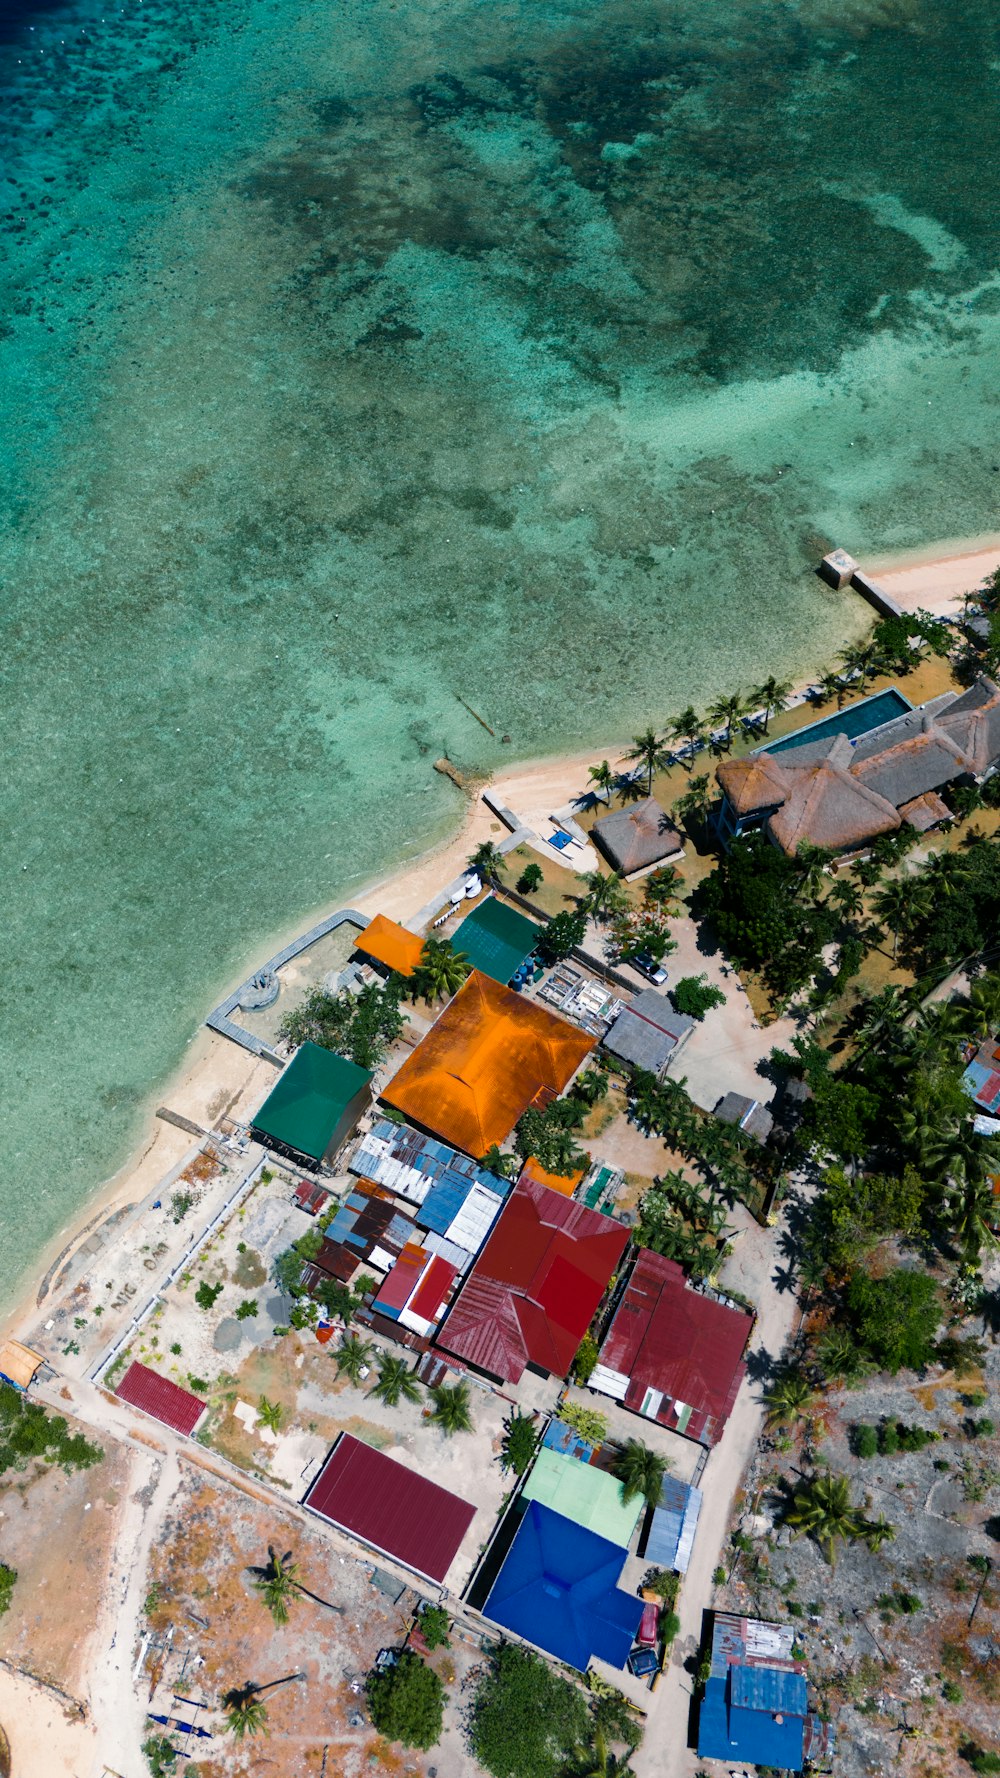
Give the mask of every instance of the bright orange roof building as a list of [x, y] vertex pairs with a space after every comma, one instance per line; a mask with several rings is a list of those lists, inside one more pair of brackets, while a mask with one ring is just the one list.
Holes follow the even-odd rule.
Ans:
[[423, 946], [423, 940], [386, 916], [377, 913], [357, 941], [356, 948], [383, 965], [403, 976], [410, 976], [420, 963]]
[[552, 1173], [543, 1167], [536, 1157], [532, 1156], [525, 1161], [519, 1177], [519, 1184], [529, 1180], [554, 1190], [566, 1196], [572, 1196], [577, 1186], [585, 1176], [586, 1168], [582, 1167], [568, 1175]]
[[594, 1045], [594, 1039], [574, 1025], [475, 970], [389, 1084], [382, 1096], [406, 1117], [472, 1157], [481, 1158], [493, 1144], [503, 1142], [528, 1106], [543, 1106], [563, 1090]]

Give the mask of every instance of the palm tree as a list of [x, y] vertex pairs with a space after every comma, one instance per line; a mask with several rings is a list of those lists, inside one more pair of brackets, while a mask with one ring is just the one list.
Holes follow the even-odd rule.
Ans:
[[692, 769], [698, 742], [704, 738], [705, 724], [690, 704], [686, 709], [670, 722], [670, 735], [678, 740], [686, 741], [688, 745], [688, 770]]
[[827, 672], [821, 676], [818, 682], [818, 686], [821, 701], [826, 702], [836, 697], [838, 709], [842, 707], [845, 687], [841, 676], [833, 672]]
[[266, 1733], [268, 1713], [265, 1705], [255, 1693], [246, 1688], [242, 1691], [229, 1694], [225, 1704], [227, 1725], [235, 1740], [241, 1741], [247, 1736], [253, 1737], [262, 1732]]
[[884, 989], [870, 995], [860, 1002], [852, 1018], [852, 1023], [856, 1049], [859, 1054], [883, 1054], [899, 1045], [906, 1010], [898, 984], [891, 984]]
[[652, 1450], [639, 1440], [630, 1437], [625, 1443], [617, 1445], [611, 1468], [612, 1474], [620, 1481], [623, 1501], [627, 1502], [640, 1495], [653, 1507], [659, 1504], [663, 1480], [670, 1466], [665, 1455]]
[[899, 937], [911, 931], [927, 905], [926, 894], [919, 879], [910, 875], [890, 880], [875, 896], [873, 906], [878, 917], [886, 923], [893, 935], [892, 963], [897, 961]]
[[997, 1032], [1000, 1027], [1000, 974], [987, 974], [974, 983], [968, 995], [973, 1029], [979, 1037], [985, 1038]]
[[283, 1410], [281, 1404], [271, 1402], [262, 1394], [259, 1399], [258, 1408], [258, 1416], [262, 1425], [277, 1434], [281, 1426], [283, 1417]]
[[853, 1379], [872, 1372], [874, 1366], [870, 1361], [863, 1358], [852, 1335], [846, 1328], [834, 1326], [828, 1329], [816, 1342], [815, 1357], [825, 1381], [829, 1383], [837, 1379]]
[[606, 873], [596, 870], [582, 874], [580, 879], [587, 889], [582, 903], [587, 913], [598, 922], [605, 922], [625, 911], [630, 904], [623, 877], [616, 870]]
[[785, 707], [793, 689], [791, 682], [778, 681], [772, 673], [761, 685], [751, 692], [748, 702], [753, 706], [762, 706], [764, 710], [764, 733], [768, 732], [770, 715], [780, 713]]
[[363, 1380], [363, 1374], [372, 1361], [374, 1354], [374, 1349], [371, 1342], [353, 1334], [343, 1338], [334, 1355], [338, 1375], [346, 1376], [351, 1383], [356, 1386]]
[[829, 900], [844, 920], [848, 922], [858, 918], [863, 911], [864, 903], [863, 891], [859, 885], [850, 878], [842, 877], [834, 882], [829, 893]]
[[440, 1384], [434, 1386], [428, 1391], [435, 1405], [427, 1418], [440, 1427], [447, 1438], [458, 1432], [469, 1432], [474, 1429], [469, 1402], [469, 1388], [467, 1383], [459, 1382], [454, 1385]]
[[675, 912], [682, 880], [680, 872], [674, 866], [664, 866], [653, 871], [645, 878], [643, 893], [644, 902], [648, 907], [660, 909], [666, 912]]
[[505, 873], [508, 867], [505, 857], [496, 845], [488, 840], [479, 845], [467, 861], [468, 868], [485, 879], [496, 879]]
[[850, 676], [858, 674], [857, 687], [859, 694], [863, 693], [868, 677], [877, 665], [878, 651], [872, 643], [854, 645], [841, 653], [839, 657], [845, 673]]
[[786, 1522], [799, 1535], [806, 1534], [813, 1538], [832, 1568], [835, 1564], [838, 1541], [854, 1542], [864, 1534], [866, 1523], [860, 1511], [852, 1504], [849, 1479], [845, 1476], [819, 1472], [799, 1482], [785, 1516]]
[[378, 1358], [378, 1378], [366, 1393], [384, 1402], [385, 1406], [393, 1407], [403, 1400], [413, 1403], [420, 1400], [420, 1388], [414, 1373], [409, 1370], [405, 1360], [383, 1352]]
[[802, 841], [797, 848], [795, 862], [799, 872], [798, 895], [801, 899], [815, 899], [826, 880], [827, 867], [830, 861], [830, 854], [826, 849]]
[[647, 794], [651, 794], [654, 773], [666, 763], [666, 749], [664, 740], [650, 727], [644, 733], [633, 737], [633, 747], [625, 753], [625, 758], [642, 765], [647, 775]]
[[251, 1585], [262, 1596], [276, 1626], [281, 1627], [288, 1623], [289, 1616], [288, 1603], [298, 1594], [297, 1567], [291, 1551], [282, 1556], [277, 1555], [273, 1547], [268, 1545], [268, 1566], [258, 1573]]
[[766, 1420], [770, 1428], [782, 1428], [794, 1424], [807, 1413], [815, 1398], [815, 1391], [803, 1374], [793, 1371], [787, 1371], [775, 1381], [766, 1398]]
[[501, 1150], [495, 1142], [479, 1160], [479, 1166], [501, 1178], [508, 1178], [517, 1170], [518, 1164], [517, 1157]]
[[611, 796], [616, 780], [616, 775], [606, 758], [597, 765], [588, 769], [588, 778], [594, 786], [595, 792], [604, 794], [606, 802], [610, 805]]
[[897, 1535], [897, 1528], [885, 1518], [884, 1514], [880, 1514], [873, 1520], [865, 1522], [861, 1533], [864, 1541], [869, 1549], [873, 1552], [877, 1552], [884, 1543], [894, 1541]]
[[715, 793], [710, 788], [709, 773], [692, 775], [685, 791], [672, 805], [672, 813], [682, 820], [703, 824], [707, 821], [715, 800]]
[[424, 942], [419, 963], [411, 978], [412, 992], [428, 1002], [444, 998], [451, 998], [459, 989], [469, 975], [471, 966], [466, 955], [455, 951], [449, 940], [430, 936]]
[[731, 749], [733, 724], [743, 715], [747, 707], [743, 695], [736, 693], [732, 693], [717, 700], [710, 708], [708, 713], [710, 721], [716, 725], [725, 724], [726, 730], [724, 746], [727, 751]]

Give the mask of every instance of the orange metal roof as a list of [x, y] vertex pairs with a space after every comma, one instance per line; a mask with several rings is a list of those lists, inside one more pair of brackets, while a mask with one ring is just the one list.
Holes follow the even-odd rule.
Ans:
[[423, 946], [423, 940], [386, 916], [378, 913], [358, 939], [356, 948], [403, 976], [410, 976], [420, 963]]
[[583, 1178], [586, 1168], [582, 1167], [568, 1175], [554, 1174], [543, 1168], [538, 1160], [532, 1156], [526, 1161], [519, 1177], [519, 1183], [530, 1180], [568, 1196], [572, 1196], [576, 1187]]
[[593, 1038], [560, 1017], [474, 970], [430, 1031], [386, 1087], [383, 1097], [410, 1119], [476, 1159], [482, 1157], [493, 1144], [503, 1142], [525, 1110], [537, 1100], [544, 1102], [563, 1090], [595, 1043]]

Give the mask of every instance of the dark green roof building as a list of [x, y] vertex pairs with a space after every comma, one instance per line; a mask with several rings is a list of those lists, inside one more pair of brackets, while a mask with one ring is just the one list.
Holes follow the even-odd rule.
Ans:
[[522, 963], [533, 950], [541, 935], [541, 927], [492, 894], [476, 906], [465, 918], [452, 936], [453, 950], [466, 956], [472, 967], [504, 985], [508, 984]]
[[369, 1102], [372, 1073], [333, 1052], [307, 1041], [300, 1047], [251, 1123], [251, 1133], [261, 1142], [295, 1162], [320, 1163], [332, 1157], [351, 1132]]

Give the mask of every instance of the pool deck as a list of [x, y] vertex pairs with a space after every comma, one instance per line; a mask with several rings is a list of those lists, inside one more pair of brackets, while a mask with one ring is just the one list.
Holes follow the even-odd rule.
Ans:
[[[820, 717], [774, 742], [766, 742], [753, 752], [785, 752], [842, 733], [855, 740], [868, 735], [911, 712], [914, 707], [897, 686], [885, 687], [826, 717]], [[874, 721], [866, 721], [863, 712], [871, 714], [879, 704], [884, 708]]]

